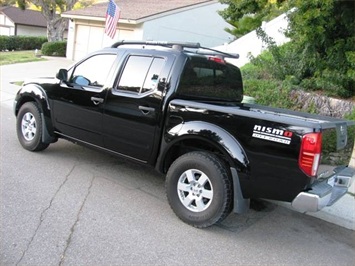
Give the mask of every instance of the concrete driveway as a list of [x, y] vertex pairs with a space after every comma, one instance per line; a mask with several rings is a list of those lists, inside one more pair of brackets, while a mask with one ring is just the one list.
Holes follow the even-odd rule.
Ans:
[[59, 68], [68, 66], [72, 63], [64, 59], [51, 60], [45, 62], [29, 63], [1, 67], [1, 182], [0, 186], [1, 228], [0, 265], [197, 265], [353, 265], [355, 256], [354, 231], [345, 228], [308, 215], [298, 213], [281, 206], [268, 202], [259, 202], [245, 215], [232, 214], [221, 224], [202, 230], [186, 225], [177, 218], [170, 209], [165, 196], [164, 177], [158, 174], [150, 168], [144, 167], [61, 140], [42, 152], [36, 153], [25, 151], [17, 141], [15, 129], [15, 118], [12, 112], [12, 101], [18, 87], [8, 83], [36, 76], [53, 76]]

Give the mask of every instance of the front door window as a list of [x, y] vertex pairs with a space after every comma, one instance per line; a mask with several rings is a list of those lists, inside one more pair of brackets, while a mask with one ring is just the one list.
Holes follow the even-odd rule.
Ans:
[[117, 56], [116, 54], [101, 54], [99, 55], [94, 55], [75, 67], [69, 81], [72, 83], [82, 86], [90, 86], [98, 88], [102, 88], [103, 87], [107, 77]]

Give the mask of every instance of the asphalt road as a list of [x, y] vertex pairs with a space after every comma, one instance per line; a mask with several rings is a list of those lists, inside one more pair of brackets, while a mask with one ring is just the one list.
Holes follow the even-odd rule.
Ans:
[[44, 64], [47, 72], [50, 63], [30, 63], [16, 66], [1, 67], [1, 181], [0, 185], [1, 227], [0, 265], [215, 265], [355, 265], [355, 232], [310, 216], [304, 215], [268, 202], [260, 202], [244, 215], [231, 214], [223, 223], [206, 229], [196, 229], [181, 222], [170, 209], [165, 196], [164, 177], [149, 168], [61, 140], [42, 152], [36, 153], [25, 151], [18, 143], [15, 130], [15, 118], [12, 112], [12, 98], [18, 87], [6, 84], [12, 75], [16, 78], [21, 75], [20, 69], [28, 69], [27, 74], [40, 64]]

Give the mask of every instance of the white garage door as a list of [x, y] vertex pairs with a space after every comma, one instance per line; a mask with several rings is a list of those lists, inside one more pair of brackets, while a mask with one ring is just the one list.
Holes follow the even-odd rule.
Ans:
[[134, 34], [134, 30], [123, 30], [119, 29], [116, 33], [115, 39], [110, 38], [104, 34], [104, 26], [100, 27], [96, 26], [82, 25], [76, 25], [76, 33], [74, 47], [74, 60], [76, 61], [82, 58], [89, 53], [95, 51], [104, 47], [108, 47], [120, 39], [125, 40], [123, 39], [129, 40], [133, 39]]

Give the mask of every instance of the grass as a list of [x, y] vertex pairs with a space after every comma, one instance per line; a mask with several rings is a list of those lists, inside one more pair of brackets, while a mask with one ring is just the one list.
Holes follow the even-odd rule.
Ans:
[[36, 61], [42, 61], [46, 59], [44, 59], [36, 56], [34, 51], [32, 50], [28, 50], [30, 51], [14, 51], [4, 52], [0, 52], [0, 65], [5, 65], [18, 63], [22, 63]]
[[12, 82], [10, 83], [18, 86], [21, 86], [22, 85], [24, 81], [14, 81], [16, 82]]

